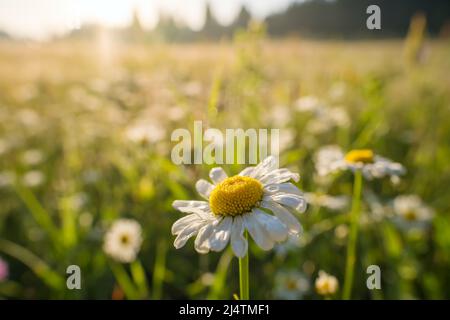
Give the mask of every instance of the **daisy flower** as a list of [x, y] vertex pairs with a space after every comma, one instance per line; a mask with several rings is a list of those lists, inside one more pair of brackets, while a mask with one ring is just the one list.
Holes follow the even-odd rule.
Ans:
[[142, 243], [142, 233], [141, 226], [135, 220], [127, 219], [119, 219], [112, 225], [105, 235], [103, 249], [105, 253], [115, 260], [124, 263], [129, 263], [135, 261]]
[[283, 270], [278, 272], [275, 278], [275, 287], [274, 294], [276, 298], [287, 300], [294, 300], [301, 299], [304, 295], [309, 290], [310, 286], [308, 279], [304, 274], [295, 270]]
[[393, 204], [394, 213], [396, 214], [395, 219], [399, 226], [405, 229], [415, 228], [420, 229], [427, 226], [433, 217], [435, 213], [430, 208], [426, 206], [420, 198], [416, 195], [403, 195], [395, 197]]
[[327, 273], [323, 270], [319, 271], [319, 275], [315, 282], [315, 287], [318, 294], [325, 296], [329, 296], [334, 294], [337, 292], [339, 285], [338, 281], [336, 277]]
[[350, 151], [345, 154], [339, 147], [334, 145], [321, 148], [316, 155], [316, 160], [315, 165], [319, 176], [325, 176], [332, 173], [349, 170], [354, 173], [352, 204], [350, 215], [350, 231], [348, 239], [345, 275], [343, 289], [343, 299], [348, 300], [351, 296], [353, 282], [356, 257], [356, 247], [360, 218], [361, 197], [362, 191], [363, 177], [369, 180], [389, 176], [394, 183], [399, 181], [399, 176], [405, 174], [405, 168], [400, 164], [378, 155], [369, 149], [355, 149]]
[[172, 234], [177, 235], [174, 244], [176, 249], [183, 247], [190, 238], [196, 235], [195, 246], [196, 251], [203, 254], [212, 251], [222, 251], [229, 242], [236, 257], [242, 258], [247, 255], [248, 243], [243, 233], [247, 230], [258, 246], [265, 250], [273, 249], [275, 243], [285, 241], [290, 234], [298, 236], [301, 231], [301, 225], [291, 212], [304, 212], [306, 208], [306, 202], [301, 192], [290, 180], [299, 181], [299, 175], [286, 169], [278, 169], [276, 157], [270, 156], [255, 167], [248, 167], [236, 176], [228, 177], [224, 170], [219, 167], [212, 169], [209, 175], [213, 183], [200, 179], [196, 184], [197, 191], [204, 197], [206, 201], [188, 201], [178, 200], [173, 203], [174, 208], [189, 215], [176, 221], [172, 227]]
[[339, 171], [348, 170], [353, 172], [357, 171], [361, 171], [363, 175], [366, 179], [381, 178], [387, 176], [389, 176], [395, 180], [398, 180], [400, 175], [405, 174], [405, 168], [400, 164], [383, 157], [375, 154], [371, 149], [354, 149], [345, 154], [342, 151], [338, 146], [326, 146], [319, 150], [316, 156], [316, 168], [320, 176], [327, 175]]

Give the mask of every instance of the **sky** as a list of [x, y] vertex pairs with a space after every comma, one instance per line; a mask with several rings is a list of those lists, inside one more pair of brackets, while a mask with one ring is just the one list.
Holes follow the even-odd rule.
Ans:
[[235, 18], [242, 5], [246, 6], [255, 17], [263, 18], [273, 12], [280, 11], [297, 0], [0, 0], [0, 30], [5, 31], [9, 34], [18, 37], [37, 39], [45, 39], [50, 36], [62, 34], [77, 28], [86, 23], [98, 23], [107, 26], [119, 27], [128, 25], [131, 21], [134, 10], [136, 10], [144, 27], [150, 29], [157, 24], [160, 11], [171, 15], [184, 22], [193, 29], [199, 29], [204, 23], [204, 6], [207, 1], [211, 4], [212, 11], [218, 21], [223, 24], [228, 24]]

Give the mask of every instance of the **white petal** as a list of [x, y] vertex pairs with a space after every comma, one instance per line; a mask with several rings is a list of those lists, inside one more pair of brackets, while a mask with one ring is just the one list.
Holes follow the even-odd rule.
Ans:
[[228, 177], [224, 170], [220, 167], [217, 167], [210, 170], [209, 175], [210, 179], [216, 184], [220, 183], [221, 182]]
[[188, 213], [192, 213], [196, 214], [203, 219], [207, 219], [214, 218], [213, 213], [212, 215], [211, 210], [208, 205], [206, 208], [198, 207], [180, 207], [177, 209], [181, 212]]
[[172, 205], [173, 207], [174, 208], [178, 210], [181, 207], [187, 207], [200, 208], [204, 208], [209, 207], [209, 206], [208, 202], [204, 201], [188, 200], [175, 200]]
[[211, 222], [206, 225], [202, 227], [199, 231], [195, 241], [195, 250], [200, 253], [205, 254], [203, 253], [208, 253], [210, 249], [209, 242], [208, 240], [214, 230], [214, 229], [216, 225], [214, 222]]
[[274, 241], [279, 242], [285, 241], [288, 235], [288, 229], [276, 216], [270, 215], [266, 213], [259, 209], [256, 208], [252, 210], [257, 220], [263, 226], [270, 236]]
[[263, 226], [259, 223], [253, 212], [244, 215], [245, 226], [249, 232], [251, 236], [259, 247], [266, 251], [272, 249], [274, 245], [274, 242], [268, 233]]
[[271, 211], [286, 225], [288, 229], [290, 234], [297, 235], [301, 233], [302, 229], [301, 225], [295, 216], [290, 213], [287, 209], [275, 202], [266, 201], [262, 201], [261, 206]]
[[280, 193], [264, 197], [264, 200], [269, 200], [270, 199], [276, 202], [285, 206], [287, 206], [299, 212], [304, 212], [306, 209], [307, 203], [305, 199], [301, 196], [293, 194], [289, 194]]
[[404, 175], [406, 173], [406, 169], [399, 163], [393, 163], [389, 166], [389, 170], [392, 175]]
[[233, 251], [237, 257], [242, 258], [247, 254], [248, 247], [248, 243], [246, 239], [243, 234], [245, 229], [244, 226], [244, 221], [242, 217], [241, 216], [237, 216], [233, 218], [233, 223], [231, 237], [231, 244]]
[[380, 156], [376, 156], [374, 160], [375, 160], [370, 170], [372, 174], [373, 177], [379, 178], [383, 177], [387, 175], [402, 175], [406, 172], [404, 168], [400, 163], [396, 163], [392, 161], [391, 160]]
[[284, 168], [282, 169], [278, 169], [271, 172], [259, 178], [260, 182], [264, 185], [275, 184], [280, 184], [284, 182], [286, 182], [292, 179], [296, 182], [298, 182], [300, 178], [299, 174], [291, 172], [290, 170]]
[[172, 226], [172, 227], [171, 231], [173, 235], [176, 235], [180, 233], [184, 228], [188, 226], [188, 225], [201, 220], [201, 218], [196, 214], [191, 214], [178, 219]]
[[256, 166], [251, 175], [251, 177], [258, 179], [260, 177], [278, 168], [278, 162], [276, 157], [272, 155], [263, 160], [261, 163]]
[[196, 185], [196, 189], [199, 194], [206, 199], [208, 199], [210, 194], [214, 188], [214, 185], [203, 179], [201, 179], [197, 181]]
[[279, 184], [270, 184], [265, 186], [264, 189], [268, 194], [273, 194], [282, 192], [283, 193], [288, 193], [293, 194], [302, 195], [302, 193], [294, 184], [290, 183], [283, 183]]
[[[366, 178], [367, 180], [371, 180], [375, 177], [379, 177], [379, 174], [375, 171], [374, 171], [372, 166], [368, 165], [365, 165], [361, 170], [362, 173], [365, 179]], [[352, 171], [356, 171], [356, 169], [354, 167]]]
[[187, 240], [199, 232], [200, 229], [204, 226], [205, 222], [203, 221], [197, 221], [185, 227], [179, 234], [176, 238], [174, 242], [174, 245], [176, 249], [178, 249], [182, 247], [186, 244]]
[[338, 146], [332, 145], [323, 147], [319, 150], [315, 156], [315, 165], [319, 175], [323, 176], [334, 172], [346, 168], [346, 164], [344, 160], [344, 154]]
[[228, 216], [228, 217], [223, 218], [222, 220], [213, 232], [209, 240], [210, 245], [210, 249], [213, 251], [222, 251], [225, 247], [230, 239], [231, 231], [233, 223], [233, 218]]
[[255, 167], [248, 167], [246, 168], [239, 173], [240, 176], [252, 176], [252, 174], [255, 169]]

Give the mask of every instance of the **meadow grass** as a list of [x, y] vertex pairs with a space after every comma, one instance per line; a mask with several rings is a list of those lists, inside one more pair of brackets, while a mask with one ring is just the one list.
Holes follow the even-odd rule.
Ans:
[[[426, 41], [423, 61], [414, 64], [404, 58], [404, 41], [317, 41], [298, 39], [268, 40], [258, 34], [244, 33], [231, 42], [172, 45], [124, 45], [106, 37], [90, 43], [64, 41], [44, 44], [0, 43], [0, 254], [10, 267], [9, 278], [0, 283], [0, 296], [11, 298], [123, 298], [123, 292], [114, 275], [118, 270], [102, 250], [103, 235], [113, 220], [123, 217], [136, 219], [142, 225], [144, 240], [139, 257], [149, 284], [142, 284], [143, 275], [137, 272], [143, 298], [231, 298], [239, 289], [237, 260], [227, 251], [223, 254], [198, 255], [191, 247], [175, 250], [169, 226], [181, 216], [170, 206], [175, 199], [198, 199], [194, 186], [197, 179], [207, 176], [210, 165], [175, 166], [170, 159], [172, 129], [181, 128], [192, 129], [194, 120], [201, 120], [215, 128], [280, 128], [282, 138], [287, 137], [281, 153], [281, 163], [301, 173], [300, 185], [303, 191], [352, 196], [352, 176], [344, 174], [325, 180], [318, 177], [314, 168], [314, 154], [322, 145], [337, 144], [344, 150], [367, 147], [404, 165], [408, 172], [398, 185], [392, 185], [387, 179], [364, 183], [352, 297], [361, 299], [450, 298], [450, 165], [450, 42], [441, 40]], [[251, 298], [276, 298], [275, 274], [283, 269], [298, 270], [312, 285], [320, 269], [337, 276], [342, 287], [345, 271], [346, 233], [350, 207], [336, 211], [323, 206], [310, 205], [307, 212], [299, 217], [305, 232], [295, 244], [282, 245], [269, 254], [250, 246]], [[393, 198], [400, 194], [418, 194], [436, 213], [428, 228], [406, 230], [397, 225], [390, 209]], [[338, 107], [348, 116], [348, 122], [333, 122], [318, 115], [298, 111], [297, 100], [305, 96], [316, 96], [328, 108]], [[65, 284], [67, 265], [78, 264], [82, 271], [82, 290], [67, 290]], [[368, 290], [366, 286], [366, 268], [374, 263], [382, 269], [382, 290]], [[228, 174], [236, 174], [242, 166], [225, 166]], [[311, 287], [303, 296], [308, 299], [319, 297]], [[134, 273], [126, 264], [125, 272]]]

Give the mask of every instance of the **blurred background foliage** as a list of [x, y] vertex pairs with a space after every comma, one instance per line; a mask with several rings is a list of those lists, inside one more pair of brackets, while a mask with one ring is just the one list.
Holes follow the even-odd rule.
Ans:
[[[314, 154], [322, 146], [336, 143], [344, 149], [367, 147], [405, 165], [408, 173], [397, 186], [383, 180], [365, 183], [363, 212], [353, 297], [363, 299], [450, 298], [450, 169], [448, 162], [450, 155], [450, 77], [450, 41], [426, 37], [443, 29], [448, 2], [434, 1], [422, 8], [427, 14], [411, 15], [418, 10], [396, 10], [396, 16], [383, 18], [383, 23], [398, 39], [346, 41], [336, 40], [272, 39], [270, 35], [287, 35], [292, 30], [307, 31], [309, 21], [296, 18], [309, 10], [331, 11], [340, 22], [349, 22], [338, 31], [324, 15], [320, 25], [326, 33], [333, 30], [345, 36], [352, 29], [350, 20], [337, 14], [336, 8], [353, 17], [347, 9], [356, 2], [348, 1], [314, 1], [291, 6], [283, 15], [268, 17], [268, 24], [251, 22], [244, 11], [240, 16], [230, 41], [181, 44], [149, 43], [141, 39], [138, 19], [133, 22], [137, 42], [119, 41], [111, 32], [97, 33], [93, 41], [74, 41], [75, 34], [49, 43], [0, 42], [0, 254], [9, 266], [9, 275], [0, 282], [0, 297], [27, 298], [123, 299], [125, 294], [112, 273], [114, 265], [102, 251], [103, 234], [113, 221], [123, 217], [137, 219], [143, 228], [144, 242], [139, 255], [150, 290], [143, 298], [231, 299], [238, 290], [237, 260], [229, 252], [200, 255], [193, 250], [192, 240], [184, 249], [174, 250], [170, 226], [181, 215], [170, 206], [175, 199], [200, 199], [194, 188], [197, 179], [206, 177], [211, 165], [174, 165], [170, 159], [171, 148], [170, 133], [177, 128], [193, 129], [193, 120], [201, 120], [213, 128], [280, 128], [281, 163], [302, 175], [300, 186], [305, 192], [341, 196], [351, 196], [352, 180], [346, 173], [329, 179], [318, 178], [314, 168]], [[299, 218], [306, 230], [301, 238], [266, 252], [250, 246], [251, 297], [262, 299], [281, 298], [279, 292], [289, 288], [282, 275], [294, 271], [302, 276], [301, 298], [319, 298], [312, 286], [320, 269], [343, 279], [349, 207], [336, 208], [318, 200]], [[392, 199], [399, 194], [418, 194], [436, 213], [430, 225], [417, 229], [404, 229], [389, 215]], [[382, 272], [382, 290], [369, 291], [366, 287], [366, 267], [372, 264], [380, 265]], [[80, 265], [82, 272], [82, 290], [66, 290], [66, 267], [72, 264]], [[214, 23], [208, 21], [201, 38], [217, 39]], [[383, 6], [416, 5], [416, 1], [379, 1]], [[236, 174], [243, 166], [224, 166], [228, 174]], [[315, 112], [305, 112], [305, 97]]]

